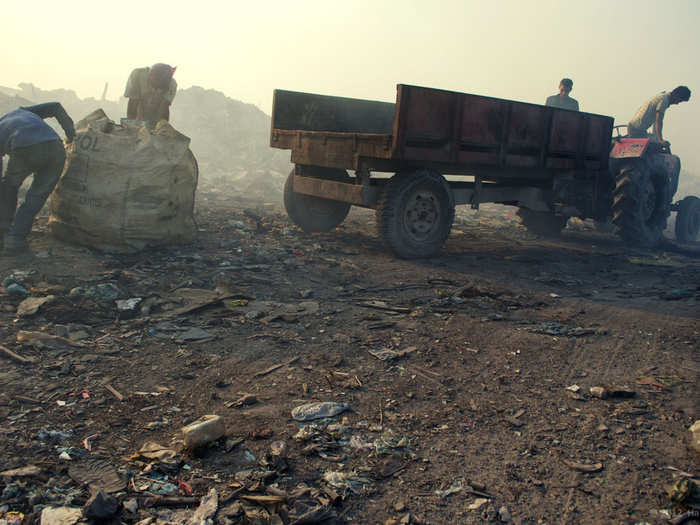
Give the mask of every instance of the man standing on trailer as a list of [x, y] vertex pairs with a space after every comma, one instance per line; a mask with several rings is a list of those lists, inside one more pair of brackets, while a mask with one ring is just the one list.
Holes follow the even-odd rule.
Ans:
[[546, 99], [545, 106], [554, 107], [562, 109], [566, 109], [575, 111], [579, 111], [579, 106], [578, 101], [569, 96], [573, 86], [573, 81], [568, 78], [564, 78], [560, 81], [559, 88], [559, 93], [551, 96]]
[[[17, 109], [0, 117], [0, 174], [2, 166], [1, 160], [3, 155], [10, 155], [6, 172], [0, 179], [0, 232], [4, 237], [4, 250], [9, 253], [25, 251], [28, 247], [26, 239], [31, 230], [34, 219], [52, 192], [62, 173], [66, 157], [64, 148], [59, 135], [42, 120], [54, 116], [64, 130], [68, 142], [72, 142], [75, 135], [73, 122], [59, 102], [52, 102]], [[21, 206], [17, 210], [18, 191], [24, 180], [33, 173], [33, 180]]]
[[176, 68], [167, 64], [159, 63], [149, 67], [137, 68], [132, 71], [127, 82], [124, 95], [128, 99], [127, 118], [133, 120], [142, 120], [155, 123], [161, 120], [169, 120], [169, 109], [177, 92], [177, 83], [173, 78]]
[[628, 124], [628, 135], [633, 138], [648, 138], [647, 130], [653, 126], [653, 131], [651, 138], [665, 145], [669, 143], [662, 138], [663, 122], [666, 109], [671, 105], [678, 104], [689, 100], [691, 92], [687, 86], [678, 86], [670, 92], [662, 92], [656, 95], [644, 103], [637, 111], [634, 117]]

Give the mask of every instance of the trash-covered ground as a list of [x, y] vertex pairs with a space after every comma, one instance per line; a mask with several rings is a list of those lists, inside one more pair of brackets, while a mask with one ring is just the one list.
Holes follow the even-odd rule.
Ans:
[[0, 445], [0, 522], [68, 525], [84, 519], [147, 524], [475, 523], [569, 524], [592, 523], [665, 523], [692, 510], [697, 495], [700, 424], [689, 430], [698, 417], [700, 261], [696, 252], [671, 248], [665, 252], [630, 251], [615, 238], [576, 224], [558, 241], [540, 239], [521, 229], [512, 209], [490, 206], [478, 215], [461, 210], [443, 255], [426, 262], [393, 259], [375, 234], [372, 213], [354, 209], [343, 227], [328, 235], [305, 235], [291, 225], [277, 202], [252, 201], [205, 183], [198, 194], [199, 238], [195, 244], [126, 255], [105, 255], [52, 240], [40, 219], [30, 239], [34, 258], [0, 258], [0, 363]]

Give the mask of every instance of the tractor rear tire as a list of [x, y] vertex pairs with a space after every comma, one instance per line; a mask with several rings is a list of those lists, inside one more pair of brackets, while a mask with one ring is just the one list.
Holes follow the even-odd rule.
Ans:
[[412, 172], [395, 174], [387, 183], [383, 190], [376, 212], [376, 218], [379, 234], [395, 255], [404, 259], [426, 258], [437, 254], [441, 249], [451, 230], [455, 212], [454, 196], [446, 180], [441, 174], [425, 169], [420, 169]]
[[517, 214], [525, 228], [530, 232], [543, 237], [559, 237], [567, 222], [567, 217], [559, 216], [549, 212], [543, 212], [535, 211], [525, 208], [519, 208]]
[[657, 247], [661, 243], [670, 211], [670, 200], [668, 196], [669, 189], [663, 177], [654, 177], [644, 159], [627, 164], [622, 167], [616, 177], [616, 183], [613, 195], [613, 221], [617, 229], [617, 234], [630, 244], [647, 248]]
[[692, 243], [696, 241], [700, 232], [700, 198], [693, 196], [688, 196], [680, 201], [675, 226], [675, 236], [678, 241], [684, 243]]
[[[293, 192], [293, 183], [295, 170], [293, 169], [286, 180], [284, 188], [284, 205], [288, 215], [293, 222], [307, 233], [324, 232], [329, 232], [341, 224], [347, 216], [351, 207], [350, 203]], [[315, 166], [299, 166], [301, 172], [300, 175], [347, 183], [352, 183], [352, 179], [345, 170]]]

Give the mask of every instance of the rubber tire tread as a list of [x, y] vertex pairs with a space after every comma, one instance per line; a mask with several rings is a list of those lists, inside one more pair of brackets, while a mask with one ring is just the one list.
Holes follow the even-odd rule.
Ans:
[[692, 243], [696, 241], [698, 236], [698, 231], [692, 219], [693, 215], [700, 214], [700, 198], [693, 196], [688, 196], [680, 201], [675, 224], [675, 236], [678, 241], [684, 243]]
[[[351, 207], [350, 203], [296, 193], [293, 190], [293, 180], [296, 169], [292, 169], [285, 182], [283, 196], [285, 210], [292, 221], [305, 232], [314, 233], [329, 232], [341, 224], [347, 216]], [[341, 182], [351, 183], [352, 179], [345, 170], [312, 166], [302, 166], [301, 170], [306, 174], [319, 178]], [[326, 213], [319, 213], [313, 209], [313, 205], [319, 205], [326, 209]]]
[[[661, 243], [670, 213], [670, 201], [665, 195], [657, 196], [657, 207], [648, 223], [644, 218], [641, 210], [640, 193], [642, 185], [650, 181], [658, 193], [658, 180], [655, 185], [648, 164], [642, 159], [624, 165], [616, 175], [616, 183], [613, 195], [613, 222], [616, 226], [618, 235], [629, 244], [647, 248], [654, 248]], [[662, 201], [660, 206], [658, 200]]]
[[[386, 184], [383, 190], [375, 213], [377, 226], [379, 234], [395, 255], [405, 259], [428, 258], [439, 253], [450, 233], [454, 219], [455, 211], [454, 196], [448, 183], [441, 174], [427, 169], [420, 169], [415, 171], [403, 173], [396, 173]], [[439, 220], [439, 231], [427, 242], [416, 242], [408, 237], [404, 231], [401, 223], [402, 207], [413, 191], [425, 187], [434, 190], [442, 202]]]
[[567, 222], [567, 217], [559, 216], [549, 212], [544, 212], [536, 211], [525, 208], [518, 208], [517, 215], [521, 220], [522, 225], [530, 232], [543, 237], [559, 237]]

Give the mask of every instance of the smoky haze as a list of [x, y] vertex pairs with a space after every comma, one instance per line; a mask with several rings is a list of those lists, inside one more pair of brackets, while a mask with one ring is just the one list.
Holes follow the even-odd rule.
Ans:
[[[45, 89], [74, 89], [80, 97], [100, 98], [107, 82], [106, 99], [118, 101], [131, 68], [163, 61], [177, 66], [176, 79], [181, 89], [199, 85], [216, 90], [234, 99], [253, 104], [270, 114], [273, 89], [278, 88], [393, 102], [396, 83], [407, 83], [537, 103], [556, 92], [558, 81], [564, 76], [574, 78], [573, 96], [584, 111], [615, 116], [616, 123], [626, 123], [644, 101], [659, 92], [685, 83], [695, 92], [690, 102], [671, 107], [665, 118], [664, 135], [681, 158], [685, 172], [700, 173], [700, 153], [696, 147], [695, 124], [700, 117], [700, 73], [696, 67], [699, 42], [700, 3], [694, 0], [615, 2], [597, 0], [576, 3], [554, 0], [481, 2], [469, 0], [425, 2], [402, 0], [341, 2], [315, 1], [225, 2], [201, 0], [195, 8], [178, 3], [125, 1], [107, 4], [77, 0], [68, 4], [40, 1], [30, 10], [16, 2], [3, 7], [2, 38], [5, 50], [1, 85], [13, 87], [24, 81]], [[176, 97], [174, 108], [182, 101]]]

